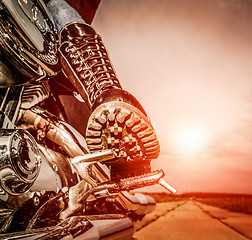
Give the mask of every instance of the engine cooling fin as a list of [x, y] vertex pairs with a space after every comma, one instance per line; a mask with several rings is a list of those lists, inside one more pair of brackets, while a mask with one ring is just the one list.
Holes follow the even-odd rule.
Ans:
[[48, 81], [45, 81], [41, 83], [36, 85], [29, 85], [25, 86], [23, 93], [22, 98], [21, 108], [25, 109], [29, 109], [34, 106], [48, 98], [50, 93], [50, 87]]

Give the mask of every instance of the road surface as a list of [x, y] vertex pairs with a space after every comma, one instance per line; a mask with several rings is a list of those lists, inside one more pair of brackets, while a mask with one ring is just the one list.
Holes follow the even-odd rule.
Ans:
[[134, 240], [202, 240], [245, 240], [252, 239], [252, 215], [237, 213], [206, 205], [193, 201], [185, 201], [183, 202], [171, 202], [158, 204], [155, 211], [145, 217], [142, 222], [136, 223], [136, 231], [133, 237]]

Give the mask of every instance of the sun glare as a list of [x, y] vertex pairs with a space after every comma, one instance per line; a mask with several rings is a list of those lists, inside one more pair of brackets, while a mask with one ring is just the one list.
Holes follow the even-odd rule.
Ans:
[[202, 130], [198, 128], [191, 128], [193, 127], [189, 128], [180, 129], [178, 133], [177, 132], [176, 142], [177, 150], [178, 150], [180, 154], [186, 155], [190, 155], [200, 153], [205, 145], [206, 143], [206, 136]]

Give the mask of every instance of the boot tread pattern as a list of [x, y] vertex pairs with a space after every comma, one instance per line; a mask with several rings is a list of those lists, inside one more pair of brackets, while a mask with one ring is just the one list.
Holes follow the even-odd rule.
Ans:
[[91, 152], [106, 149], [113, 149], [116, 153], [119, 161], [130, 161], [149, 160], [157, 158], [160, 151], [160, 147], [154, 129], [146, 116], [142, 114], [142, 112], [127, 103], [115, 101], [113, 102], [105, 103], [101, 105], [92, 113], [88, 123], [86, 135], [87, 143]]

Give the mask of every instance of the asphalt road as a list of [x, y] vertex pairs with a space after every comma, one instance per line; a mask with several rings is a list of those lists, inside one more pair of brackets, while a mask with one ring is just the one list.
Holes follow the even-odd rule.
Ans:
[[145, 217], [142, 222], [136, 223], [136, 231], [133, 237], [136, 240], [188, 240], [245, 240], [252, 239], [252, 215], [237, 213], [232, 212], [218, 208], [209, 206], [192, 201], [186, 201], [184, 202], [173, 202], [158, 204], [155, 211]]

